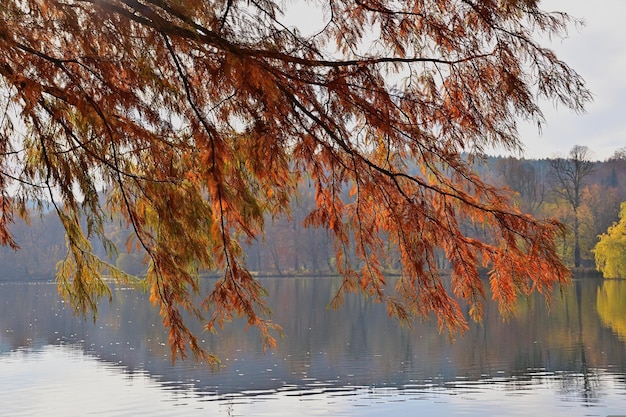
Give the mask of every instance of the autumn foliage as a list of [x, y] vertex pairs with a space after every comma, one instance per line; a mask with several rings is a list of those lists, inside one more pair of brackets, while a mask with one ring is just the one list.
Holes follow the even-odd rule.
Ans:
[[[570, 19], [566, 14], [543, 12], [535, 0], [417, 0], [398, 2], [375, 0], [311, 2], [324, 12], [319, 31], [308, 36], [284, 22], [279, 2], [268, 0], [3, 0], [0, 6], [0, 90], [3, 113], [0, 129], [1, 242], [16, 247], [9, 230], [15, 215], [27, 216], [29, 203], [51, 201], [67, 233], [67, 256], [59, 263], [58, 286], [80, 312], [91, 310], [100, 296], [110, 295], [104, 274], [121, 281], [131, 278], [92, 254], [94, 237], [114, 251], [103, 230], [107, 211], [123, 218], [134, 233], [127, 249], [144, 248], [149, 266], [146, 282], [169, 330], [173, 356], [203, 355], [202, 347], [182, 319], [187, 312], [205, 319], [209, 331], [235, 316], [245, 316], [250, 325], [259, 327], [268, 346], [273, 346], [273, 324], [263, 301], [264, 290], [247, 269], [240, 242], [262, 238], [265, 216], [289, 216], [289, 204], [302, 180], [315, 187], [317, 207], [305, 219], [306, 226], [327, 228], [334, 238], [337, 268], [344, 278], [335, 303], [348, 291], [361, 291], [387, 304], [389, 313], [402, 319], [434, 314], [443, 330], [458, 331], [467, 326], [458, 300], [469, 303], [471, 316], [478, 320], [485, 292], [478, 269], [487, 267], [492, 294], [506, 313], [519, 295], [536, 290], [548, 293], [554, 284], [566, 282], [569, 274], [556, 253], [554, 239], [563, 229], [556, 221], [539, 221], [519, 211], [506, 192], [488, 185], [475, 174], [472, 163], [489, 148], [520, 149], [516, 123], [522, 119], [542, 123], [539, 98], [554, 99], [579, 112], [589, 96], [581, 77], [535, 40], [537, 34], [563, 36]], [[388, 291], [382, 264], [390, 253], [383, 237], [401, 254], [402, 275], [393, 291]], [[198, 271], [221, 270], [221, 278], [199, 306], [192, 301], [199, 290]], [[434, 258], [442, 250], [453, 267], [449, 291]], [[471, 238], [462, 225], [483, 229], [485, 239]], [[349, 246], [358, 254], [357, 263], [346, 256]], [[108, 190], [105, 203], [98, 196], [101, 188]], [[347, 187], [351, 200], [339, 198]]]
[[600, 235], [599, 240], [593, 250], [597, 267], [603, 274], [605, 278], [626, 278], [626, 202], [622, 202], [620, 209], [620, 220], [608, 228], [607, 232]]

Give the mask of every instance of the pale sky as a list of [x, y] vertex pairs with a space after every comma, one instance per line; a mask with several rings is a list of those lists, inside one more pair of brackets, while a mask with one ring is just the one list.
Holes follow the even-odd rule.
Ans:
[[561, 105], [555, 110], [550, 102], [543, 107], [547, 121], [540, 136], [536, 128], [528, 126], [521, 129], [521, 134], [525, 147], [524, 157], [529, 158], [541, 158], [567, 154], [573, 145], [583, 145], [591, 148], [597, 160], [604, 160], [613, 155], [616, 150], [626, 146], [626, 26], [623, 21], [626, 14], [626, 0], [604, 0], [600, 1], [580, 0], [542, 0], [541, 7], [546, 10], [567, 12], [571, 16], [584, 19], [586, 25], [581, 28], [571, 27], [567, 39], [554, 41], [547, 46], [554, 50], [558, 56], [583, 76], [594, 96], [594, 101], [588, 104], [586, 114], [576, 114]]
[[[587, 146], [593, 153], [595, 159], [604, 160], [613, 155], [616, 150], [626, 146], [626, 25], [624, 21], [626, 14], [626, 0], [541, 0], [541, 8], [550, 11], [563, 11], [586, 22], [582, 28], [571, 25], [567, 39], [556, 39], [544, 45], [554, 50], [559, 58], [565, 61], [584, 78], [594, 97], [594, 101], [588, 104], [584, 114], [577, 114], [562, 105], [557, 108], [549, 101], [541, 105], [547, 120], [540, 133], [535, 125], [524, 124], [520, 126], [520, 134], [525, 150], [523, 156], [527, 158], [544, 158], [567, 154], [574, 145]], [[289, 3], [287, 21], [297, 21], [303, 32], [314, 31], [314, 22], [319, 22], [319, 11], [312, 5], [306, 6], [296, 0]]]

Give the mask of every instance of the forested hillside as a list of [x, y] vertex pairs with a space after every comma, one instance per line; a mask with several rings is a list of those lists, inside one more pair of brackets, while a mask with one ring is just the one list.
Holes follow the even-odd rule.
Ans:
[[[626, 200], [626, 147], [615, 153], [614, 157], [602, 162], [590, 162], [581, 178], [573, 178], [568, 169], [576, 165], [569, 155], [559, 159], [528, 160], [524, 159], [493, 157], [476, 165], [477, 172], [496, 186], [509, 188], [521, 210], [540, 218], [553, 217], [568, 225], [568, 232], [558, 243], [562, 257], [570, 267], [594, 267], [594, 256], [592, 251], [598, 240], [598, 235], [605, 232], [618, 219], [620, 203]], [[307, 226], [307, 215], [315, 206], [315, 194], [309, 183], [300, 184], [300, 194], [292, 205], [290, 219], [266, 217], [266, 231], [263, 241], [241, 242], [245, 249], [247, 266], [256, 273], [277, 275], [302, 274], [320, 275], [335, 272], [334, 244], [326, 230]], [[62, 227], [54, 212], [46, 212], [40, 217], [35, 215], [29, 226], [20, 220], [11, 229], [20, 248], [16, 251], [6, 247], [0, 248], [0, 280], [53, 279], [56, 263], [65, 256], [66, 248]], [[144, 270], [143, 257], [132, 241], [126, 242], [130, 232], [122, 222], [113, 221], [107, 226], [109, 238], [118, 245], [119, 253], [110, 261], [131, 274], [142, 275]], [[399, 268], [399, 256], [386, 259], [386, 269], [391, 272]], [[464, 231], [467, 235], [484, 237], [484, 231], [467, 224]], [[576, 223], [580, 250], [578, 266], [575, 257]], [[447, 266], [443, 254], [438, 261], [442, 267]], [[96, 247], [98, 255], [105, 257], [104, 249]], [[344, 198], [348, 203], [351, 197], [346, 189]]]

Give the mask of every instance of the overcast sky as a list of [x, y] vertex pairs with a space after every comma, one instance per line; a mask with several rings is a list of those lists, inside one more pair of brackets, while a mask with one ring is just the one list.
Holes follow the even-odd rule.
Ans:
[[[557, 39], [545, 45], [556, 51], [558, 56], [583, 76], [594, 96], [594, 101], [588, 104], [585, 114], [577, 114], [562, 106], [555, 109], [552, 103], [546, 102], [542, 107], [546, 117], [546, 122], [540, 134], [536, 125], [522, 125], [520, 131], [525, 151], [523, 156], [527, 158], [544, 158], [567, 154], [574, 145], [583, 145], [589, 147], [597, 160], [604, 160], [613, 155], [616, 150], [626, 146], [626, 23], [626, 0], [542, 0], [541, 7], [549, 11], [565, 11], [573, 17], [585, 20], [585, 26], [581, 28], [571, 25], [567, 39]], [[297, 21], [303, 32], [316, 29], [307, 28], [317, 20], [312, 17], [320, 12], [313, 6], [305, 6], [295, 1], [296, 7], [288, 8], [289, 20]]]
[[530, 158], [550, 157], [559, 154], [566, 155], [573, 145], [585, 145], [593, 151], [596, 159], [603, 160], [613, 155], [616, 150], [626, 146], [626, 25], [624, 21], [626, 14], [626, 0], [604, 0], [600, 1], [580, 0], [542, 0], [542, 9], [564, 11], [573, 16], [585, 20], [585, 26], [579, 29], [571, 26], [568, 39], [555, 41], [549, 46], [556, 51], [557, 55], [583, 76], [594, 96], [594, 101], [588, 105], [586, 114], [576, 114], [562, 106], [555, 110], [550, 103], [544, 107], [547, 122], [540, 136], [535, 126], [522, 128], [522, 139], [525, 145], [525, 157]]

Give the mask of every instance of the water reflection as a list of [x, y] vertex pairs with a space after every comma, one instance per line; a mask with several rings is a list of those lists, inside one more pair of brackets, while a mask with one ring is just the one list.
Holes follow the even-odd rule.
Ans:
[[597, 310], [603, 325], [612, 329], [619, 337], [622, 341], [626, 341], [626, 281], [613, 279], [604, 281], [597, 291]]
[[[157, 315], [143, 295], [125, 289], [117, 289], [113, 306], [103, 305], [97, 323], [76, 319], [57, 296], [54, 284], [0, 284], [0, 373], [4, 374], [16, 367], [11, 382], [0, 381], [0, 404], [7, 393], [4, 387], [21, 387], [26, 396], [43, 384], [40, 372], [46, 373], [59, 356], [67, 362], [57, 368], [69, 393], [90, 381], [88, 375], [95, 375], [134, 390], [154, 390], [168, 393], [152, 407], [132, 403], [152, 396], [148, 393], [127, 394], [109, 415], [136, 415], [132, 408], [161, 410], [163, 415], [191, 415], [189, 410], [203, 410], [202, 416], [215, 406], [217, 415], [280, 415], [281, 409], [299, 403], [302, 415], [327, 414], [330, 407], [333, 415], [382, 415], [416, 405], [442, 415], [459, 412], [471, 415], [578, 415], [626, 414], [622, 406], [626, 397], [626, 349], [619, 319], [623, 319], [623, 287], [618, 281], [579, 281], [552, 304], [549, 316], [543, 299], [533, 298], [519, 304], [516, 318], [504, 323], [493, 305], [486, 306], [483, 325], [472, 324], [466, 335], [450, 345], [448, 338], [437, 333], [435, 322], [417, 323], [411, 331], [388, 318], [383, 307], [352, 296], [338, 312], [325, 309], [337, 282], [331, 279], [265, 279], [277, 322], [284, 326], [286, 337], [280, 340], [278, 350], [264, 354], [257, 333], [245, 331], [245, 323], [235, 322], [216, 337], [206, 334], [203, 342], [224, 361], [222, 368], [214, 372], [207, 365], [185, 362], [171, 365], [165, 335]], [[67, 375], [67, 370], [76, 367], [75, 374]]]

